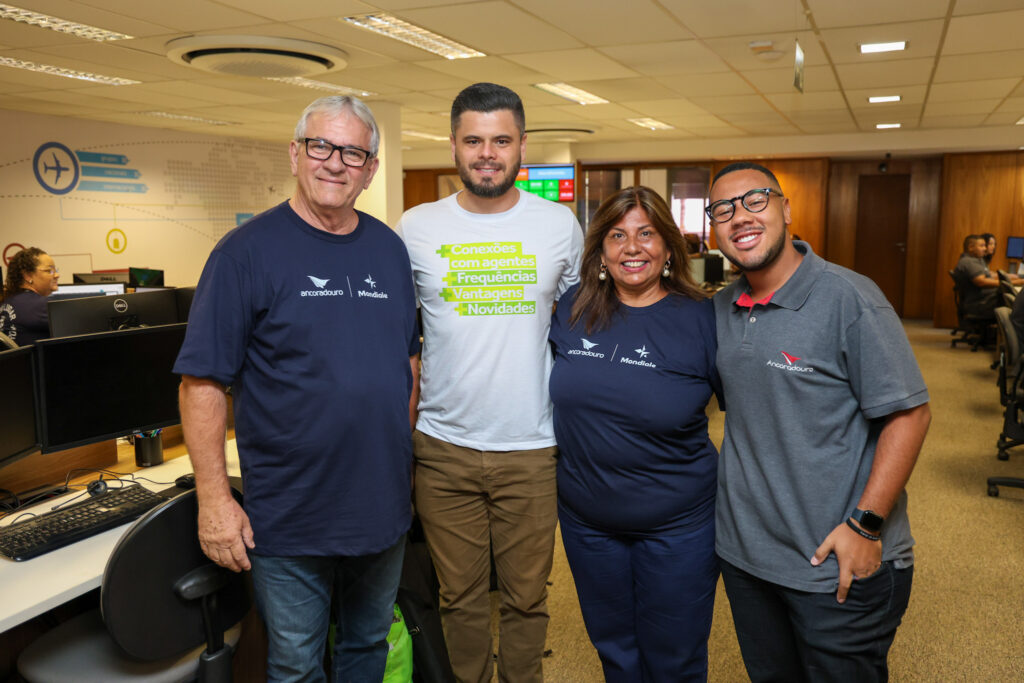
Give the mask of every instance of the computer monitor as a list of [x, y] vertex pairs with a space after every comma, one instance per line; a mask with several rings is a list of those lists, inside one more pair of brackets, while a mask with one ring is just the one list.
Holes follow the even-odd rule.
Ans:
[[127, 286], [129, 282], [129, 277], [127, 273], [73, 273], [73, 282], [79, 284], [98, 284], [121, 283]]
[[105, 284], [62, 284], [57, 291], [48, 295], [48, 300], [59, 300], [73, 298], [81, 298], [91, 296], [108, 296], [118, 294], [124, 294], [126, 288], [124, 283], [109, 283]]
[[177, 302], [179, 319], [180, 322], [188, 322], [189, 313], [194, 296], [196, 288], [195, 286], [178, 288], [174, 290]]
[[129, 284], [133, 287], [162, 287], [164, 284], [164, 270], [135, 267], [129, 267]]
[[1016, 236], [1007, 237], [1006, 252], [1006, 256], [1008, 260], [1024, 260], [1024, 237]]
[[173, 289], [159, 291], [56, 301], [47, 301], [51, 337], [57, 337], [84, 334], [144, 326], [165, 325], [179, 322], [177, 301]]
[[36, 406], [33, 362], [34, 358], [33, 347], [24, 347], [0, 352], [0, 375], [3, 379], [3, 388], [0, 392], [0, 468], [38, 450], [40, 442], [37, 430]]
[[186, 324], [176, 324], [41, 340], [35, 346], [40, 412], [40, 439], [42, 452], [47, 453], [160, 428], [180, 423], [177, 401], [180, 378], [171, 371], [184, 339]]

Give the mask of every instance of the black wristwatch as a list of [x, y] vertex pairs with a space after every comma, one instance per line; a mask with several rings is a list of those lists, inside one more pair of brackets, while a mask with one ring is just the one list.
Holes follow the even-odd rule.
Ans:
[[864, 530], [876, 535], [880, 532], [885, 520], [881, 516], [870, 510], [862, 510], [857, 507], [850, 516], [853, 520], [857, 521]]

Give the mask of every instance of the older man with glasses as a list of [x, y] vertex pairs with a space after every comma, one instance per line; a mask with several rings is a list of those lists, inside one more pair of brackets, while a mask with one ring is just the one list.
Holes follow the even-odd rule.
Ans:
[[744, 661], [752, 681], [886, 681], [887, 654], [909, 600], [914, 559], [904, 491], [929, 425], [928, 393], [897, 315], [871, 280], [817, 257], [807, 243], [789, 239], [790, 204], [775, 176], [764, 166], [741, 161], [724, 167], [713, 179], [708, 211], [721, 252], [745, 274], [715, 296], [718, 343], [717, 362], [727, 408], [716, 508], [716, 547]]
[[[294, 197], [229, 232], [212, 251], [194, 296], [186, 338], [174, 370], [182, 375], [181, 412], [187, 445], [196, 474], [201, 548], [214, 562], [235, 571], [252, 569], [257, 604], [268, 630], [268, 681], [322, 681], [324, 650], [333, 596], [337, 633], [331, 680], [378, 683], [382, 679], [407, 530], [411, 520], [411, 416], [416, 404], [419, 334], [409, 259], [401, 239], [383, 223], [353, 207], [377, 170], [378, 129], [370, 110], [355, 97], [328, 97], [313, 102], [300, 117], [290, 149], [291, 169], [298, 182]], [[244, 511], [229, 492], [224, 453], [227, 385], [233, 388], [237, 441], [245, 489]]]

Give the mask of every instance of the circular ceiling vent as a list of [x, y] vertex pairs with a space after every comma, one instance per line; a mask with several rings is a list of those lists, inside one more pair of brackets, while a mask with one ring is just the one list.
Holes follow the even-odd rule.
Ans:
[[166, 44], [168, 58], [175, 62], [210, 72], [225, 75], [264, 78], [280, 78], [317, 75], [342, 69], [347, 65], [348, 54], [338, 49], [325, 45], [302, 40], [265, 36], [225, 35], [204, 35], [175, 39]]

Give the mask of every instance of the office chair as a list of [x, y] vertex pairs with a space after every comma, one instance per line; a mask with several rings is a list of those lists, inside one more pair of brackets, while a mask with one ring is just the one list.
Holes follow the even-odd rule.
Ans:
[[231, 658], [241, 630], [240, 621], [250, 607], [244, 576], [219, 567], [203, 555], [197, 539], [197, 503], [194, 489], [176, 496], [143, 516], [124, 534], [110, 556], [103, 575], [100, 597], [101, 608], [73, 618], [48, 632], [28, 646], [18, 658], [18, 671], [29, 683], [110, 683], [133, 682], [158, 683], [198, 680], [204, 683], [231, 683]]
[[[1007, 460], [1009, 456], [1007, 449], [1024, 444], [1024, 427], [1021, 423], [1021, 407], [1024, 403], [1024, 388], [1021, 383], [1024, 378], [1021, 350], [1017, 333], [1010, 319], [1010, 308], [998, 307], [995, 312], [1000, 340], [1000, 352], [999, 379], [1000, 401], [1004, 408], [1004, 425], [997, 444], [999, 460]], [[987, 481], [989, 496], [998, 496], [1000, 485], [1024, 489], [1024, 479], [1005, 477], [990, 477]]]
[[[953, 291], [958, 320], [957, 327], [952, 330], [951, 334], [955, 337], [951, 342], [951, 347], [955, 348], [958, 343], [964, 343], [969, 344], [972, 352], [976, 352], [986, 341], [988, 330], [993, 321], [990, 317], [969, 313], [965, 308], [963, 302], [962, 284], [958, 279], [953, 270], [948, 270], [949, 274], [953, 282]], [[962, 336], [956, 338], [958, 332]]]
[[18, 344], [8, 336], [4, 333], [0, 333], [0, 348], [5, 349], [14, 349], [19, 348]]

